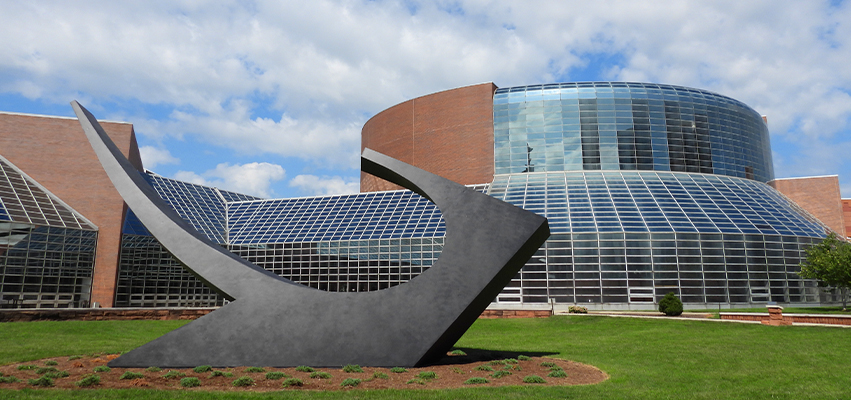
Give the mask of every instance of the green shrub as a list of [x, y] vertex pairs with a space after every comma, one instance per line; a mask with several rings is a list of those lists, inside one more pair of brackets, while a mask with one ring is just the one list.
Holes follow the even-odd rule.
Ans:
[[343, 367], [343, 371], [347, 373], [361, 373], [363, 372], [362, 368], [358, 365], [357, 365], [350, 364]]
[[294, 369], [297, 371], [302, 372], [312, 372], [316, 371], [311, 367], [307, 366], [298, 366]]
[[40, 367], [36, 365], [20, 365], [16, 368], [19, 370], [36, 370]]
[[528, 356], [524, 355], [519, 355], [518, 358], [518, 360], [523, 361], [528, 361], [532, 360], [532, 358]]
[[463, 383], [466, 385], [481, 384], [485, 384], [489, 383], [489, 380], [485, 378], [479, 377], [472, 377], [474, 378], [470, 378]]
[[200, 380], [196, 377], [187, 377], [180, 380], [180, 385], [183, 387], [196, 387], [201, 386], [201, 384]]
[[212, 371], [212, 367], [208, 365], [204, 365], [200, 366], [196, 366], [193, 370], [195, 373], [202, 373]]
[[70, 373], [67, 371], [58, 371], [54, 372], [49, 372], [43, 375], [46, 377], [53, 379], [65, 378], [70, 376]]
[[58, 365], [58, 362], [54, 360], [47, 360], [43, 363], [48, 366], [54, 366]]
[[413, 378], [406, 382], [406, 384], [416, 384], [425, 385], [426, 383], [426, 381], [422, 379], [418, 378]]
[[549, 368], [549, 371], [558, 371], [563, 370], [563, 368], [559, 366], [554, 366]]
[[539, 365], [543, 367], [555, 367], [558, 365], [553, 362], [543, 362], [539, 364]]
[[245, 372], [250, 373], [261, 373], [266, 372], [264, 368], [260, 367], [250, 367], [246, 368]]
[[93, 369], [94, 372], [110, 372], [111, 370], [108, 366], [104, 365], [100, 366], [98, 366]]
[[683, 305], [679, 298], [672, 292], [668, 292], [663, 299], [659, 301], [659, 311], [663, 313], [668, 316], [678, 316], [682, 314], [683, 310]]
[[0, 383], [15, 383], [20, 382], [20, 379], [17, 378], [13, 376], [0, 376]]
[[40, 367], [42, 368], [38, 368], [36, 371], [37, 374], [42, 375], [51, 372], [57, 372], [58, 370], [54, 367]]
[[437, 379], [437, 376], [435, 372], [431, 371], [424, 371], [417, 374], [417, 377], [421, 379], [428, 380]]
[[311, 373], [309, 377], [313, 379], [331, 379], [332, 375], [330, 373], [324, 372], [316, 371]]
[[505, 365], [507, 364], [506, 360], [493, 360], [488, 363], [491, 365]]
[[553, 370], [546, 376], [553, 378], [562, 378], [567, 377], [567, 376], [566, 372], [562, 369], [558, 369], [560, 370]]
[[377, 371], [375, 371], [372, 376], [372, 379], [389, 379], [389, 376], [385, 373]]
[[270, 380], [276, 380], [288, 377], [288, 375], [282, 372], [278, 371], [274, 371], [270, 372], [266, 372], [265, 379]]
[[463, 351], [458, 349], [450, 351], [450, 355], [457, 356], [464, 356], [468, 355]]
[[400, 367], [394, 367], [390, 369], [390, 372], [395, 373], [402, 373], [407, 372], [407, 369]]
[[127, 380], [138, 379], [142, 378], [145, 376], [141, 373], [139, 373], [131, 371], [126, 371], [121, 375], [119, 379], [123, 380]]
[[46, 387], [50, 387], [54, 386], [54, 382], [53, 379], [43, 376], [37, 379], [30, 379], [28, 380], [28, 384], [34, 386]]
[[211, 372], [210, 378], [217, 377], [233, 377], [233, 373], [215, 370]]
[[78, 355], [73, 355], [75, 356], [71, 356], [67, 359], [70, 361], [71, 361], [83, 358], [82, 356]]
[[570, 312], [568, 313], [574, 313], [587, 314], [587, 309], [586, 307], [578, 306], [570, 306], [568, 311]]
[[90, 374], [85, 376], [80, 380], [74, 383], [77, 387], [89, 387], [101, 384], [100, 383], [100, 377], [95, 374]]
[[341, 382], [340, 386], [343, 387], [355, 387], [359, 385], [361, 383], [361, 379], [351, 378], [346, 378]]
[[152, 366], [146, 369], [147, 372], [161, 372], [162, 370], [160, 367]]
[[295, 378], [290, 378], [283, 381], [282, 384], [283, 387], [290, 387], [297, 386], [299, 387], [303, 386], [303, 381], [299, 379]]
[[535, 375], [530, 375], [523, 378], [523, 382], [525, 383], [534, 384], [546, 383], [546, 382], [542, 377]]
[[236, 387], [243, 387], [252, 386], [256, 383], [255, 382], [251, 377], [245, 376], [243, 376], [238, 378], [232, 382], [232, 385]]
[[493, 377], [498, 379], [499, 378], [503, 378], [501, 377], [512, 375], [512, 372], [504, 370], [500, 370], [502, 371], [497, 371], [490, 375]]
[[162, 377], [166, 379], [177, 378], [181, 378], [186, 376], [186, 374], [182, 372], [173, 370], [169, 370], [167, 373], [162, 376]]
[[487, 365], [482, 365], [475, 368], [473, 369], [480, 371], [494, 371], [494, 370], [491, 366]]

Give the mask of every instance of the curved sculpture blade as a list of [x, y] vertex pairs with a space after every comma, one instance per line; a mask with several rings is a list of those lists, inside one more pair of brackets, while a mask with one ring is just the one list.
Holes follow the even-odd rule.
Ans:
[[234, 300], [226, 306], [119, 357], [108, 364], [115, 367], [190, 367], [208, 365], [221, 367], [251, 365], [281, 367], [302, 365], [333, 367], [349, 364], [369, 366], [419, 366], [442, 357], [549, 236], [549, 228], [545, 218], [368, 149], [362, 153], [362, 170], [416, 191], [430, 200], [441, 210], [447, 229], [443, 251], [433, 266], [411, 281], [388, 289], [372, 292], [325, 292], [303, 286], [270, 273], [229, 253], [199, 234], [164, 203], [123, 157], [91, 114], [74, 101], [74, 109], [105, 170], [125, 201], [151, 233], [191, 271]]

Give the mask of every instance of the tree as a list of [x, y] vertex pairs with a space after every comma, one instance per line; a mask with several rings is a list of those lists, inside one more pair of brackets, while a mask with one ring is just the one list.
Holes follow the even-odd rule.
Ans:
[[806, 260], [800, 264], [801, 269], [798, 275], [804, 278], [820, 280], [823, 286], [840, 289], [843, 306], [843, 312], [847, 310], [848, 291], [851, 286], [851, 243], [840, 239], [832, 232], [820, 243], [806, 249]]
[[683, 310], [683, 304], [677, 296], [672, 292], [667, 293], [663, 299], [659, 301], [659, 311], [663, 313], [668, 316], [678, 316], [682, 314]]

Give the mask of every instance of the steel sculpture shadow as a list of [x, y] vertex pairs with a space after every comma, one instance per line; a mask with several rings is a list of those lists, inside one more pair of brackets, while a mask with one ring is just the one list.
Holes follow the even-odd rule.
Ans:
[[409, 282], [384, 290], [357, 293], [320, 291], [280, 277], [234, 255], [200, 234], [163, 201], [126, 159], [87, 110], [74, 101], [72, 106], [104, 169], [124, 200], [154, 237], [192, 273], [232, 302], [223, 307], [109, 362], [111, 367], [134, 367], [255, 366], [288, 367], [302, 365], [333, 367], [349, 364], [368, 366], [420, 366], [443, 357], [488, 305], [549, 236], [549, 227], [545, 218], [368, 149], [362, 153], [362, 170], [408, 188], [431, 200], [442, 212], [447, 230], [443, 252], [433, 266]]

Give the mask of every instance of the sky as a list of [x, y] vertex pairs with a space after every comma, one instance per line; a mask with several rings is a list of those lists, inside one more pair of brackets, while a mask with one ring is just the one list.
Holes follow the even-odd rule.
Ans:
[[851, 197], [851, 39], [851, 1], [518, 1], [203, 1], [199, 0], [93, 1], [4, 1], [0, 1], [0, 111], [73, 117], [69, 101], [77, 100], [101, 120], [133, 122], [144, 166], [160, 175], [268, 198], [291, 197], [358, 192], [360, 128], [373, 115], [402, 101], [440, 91], [489, 81], [503, 87], [544, 83], [601, 80], [666, 83], [710, 90], [742, 101], [768, 117], [776, 178], [838, 174], [843, 197]]

